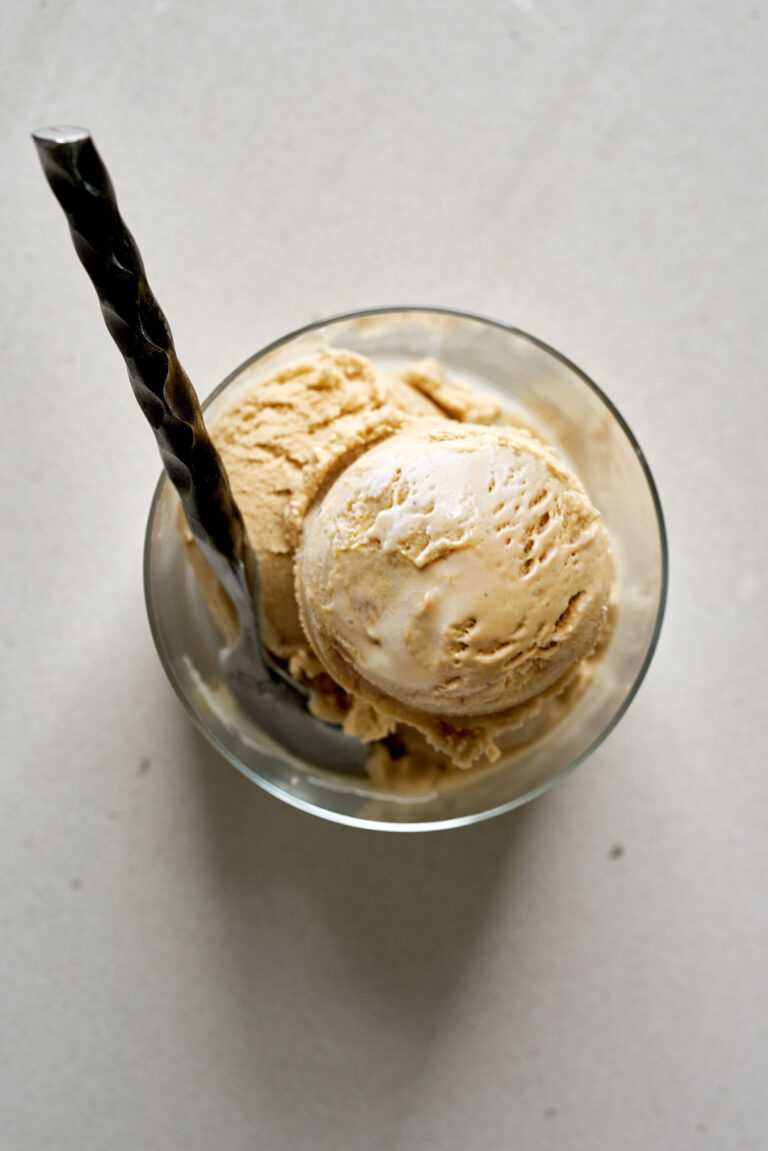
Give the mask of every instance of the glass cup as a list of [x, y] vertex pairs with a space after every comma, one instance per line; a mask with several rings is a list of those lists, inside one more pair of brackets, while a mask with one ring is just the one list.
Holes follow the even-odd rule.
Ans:
[[623, 418], [599, 388], [569, 360], [542, 342], [514, 328], [476, 316], [439, 309], [375, 309], [320, 321], [278, 340], [249, 359], [222, 382], [202, 406], [213, 419], [240, 389], [296, 360], [334, 347], [352, 350], [385, 367], [398, 367], [426, 357], [436, 358], [452, 376], [497, 395], [546, 435], [574, 466], [609, 530], [617, 566], [619, 605], [613, 636], [587, 690], [558, 723], [528, 745], [507, 748], [497, 764], [424, 791], [387, 791], [365, 776], [330, 772], [282, 751], [241, 711], [222, 680], [217, 661], [222, 642], [188, 563], [177, 527], [179, 500], [168, 478], [160, 478], [152, 503], [146, 535], [144, 569], [146, 603], [153, 637], [168, 678], [188, 712], [211, 744], [235, 767], [272, 794], [304, 810], [340, 823], [388, 830], [419, 831], [459, 826], [493, 816], [529, 801], [582, 762], [608, 735], [629, 706], [650, 664], [662, 623], [667, 583], [667, 552], [663, 517], [654, 482], [640, 448]]

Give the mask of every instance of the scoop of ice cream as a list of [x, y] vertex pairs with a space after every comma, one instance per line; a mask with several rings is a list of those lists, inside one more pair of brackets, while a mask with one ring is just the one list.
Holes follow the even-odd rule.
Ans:
[[512, 709], [555, 683], [596, 645], [605, 617], [614, 573], [608, 537], [600, 518], [577, 478], [553, 450], [523, 430], [426, 420], [365, 451], [340, 474], [306, 515], [296, 566], [296, 586], [303, 626], [324, 667], [343, 687], [380, 705], [382, 693], [415, 713], [451, 717], [477, 717]]
[[[449, 399], [455, 399], [438, 366], [423, 365], [418, 389], [349, 351], [335, 349], [287, 365], [265, 377], [256, 370], [244, 374], [233, 399], [212, 424], [209, 430], [223, 461], [253, 549], [257, 557], [261, 592], [262, 627], [266, 644], [276, 656], [288, 658], [306, 647], [293, 592], [293, 521], [300, 522], [303, 511], [326, 477], [368, 446], [415, 419], [440, 416], [441, 408], [428, 397], [429, 388], [449, 390]], [[221, 629], [230, 642], [237, 633], [237, 621], [227, 597], [187, 531], [188, 554]]]

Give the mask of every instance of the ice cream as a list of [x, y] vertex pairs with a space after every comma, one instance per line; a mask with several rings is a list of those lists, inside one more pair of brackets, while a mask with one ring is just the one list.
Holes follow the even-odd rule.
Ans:
[[580, 484], [551, 451], [523, 431], [427, 421], [391, 437], [362, 455], [343, 472], [307, 515], [296, 567], [296, 584], [305, 632], [323, 664], [344, 687], [382, 706], [388, 697], [403, 705], [412, 720], [419, 711], [442, 716], [480, 716], [518, 706], [554, 683], [595, 646], [604, 621], [613, 574], [607, 532]]
[[[292, 366], [243, 390], [211, 427], [259, 563], [263, 631], [269, 648], [311, 687], [313, 711], [372, 742], [415, 731], [459, 768], [497, 756], [496, 736], [562, 694], [604, 634], [614, 567], [606, 529], [577, 478], [554, 450], [531, 432], [508, 424], [496, 400], [448, 380], [439, 365], [427, 361], [398, 374], [385, 372], [350, 352], [334, 351]], [[224, 630], [231, 628], [225, 598], [207, 582], [209, 600]]]

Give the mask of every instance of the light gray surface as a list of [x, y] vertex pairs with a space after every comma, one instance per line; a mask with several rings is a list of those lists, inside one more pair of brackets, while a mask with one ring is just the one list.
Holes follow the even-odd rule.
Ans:
[[[352, 4], [54, 3], [12, 3], [3, 13], [1, 218], [7, 259], [2, 284], [2, 834], [0, 840], [0, 1143], [10, 1151], [324, 1149], [758, 1149], [765, 1141], [768, 800], [764, 703], [768, 690], [764, 621], [768, 315], [765, 194], [766, 11], [759, 4], [522, 2]], [[204, 393], [257, 346], [319, 315], [382, 303], [444, 304], [505, 318], [562, 348], [609, 392], [639, 437], [658, 480], [671, 534], [672, 581], [667, 623], [651, 674], [626, 718], [588, 765], [522, 812], [471, 829], [411, 838], [343, 830], [278, 805], [215, 757], [182, 714], [153, 652], [141, 596], [142, 532], [159, 461], [26, 133], [48, 122], [80, 122], [94, 130], [190, 375]]]

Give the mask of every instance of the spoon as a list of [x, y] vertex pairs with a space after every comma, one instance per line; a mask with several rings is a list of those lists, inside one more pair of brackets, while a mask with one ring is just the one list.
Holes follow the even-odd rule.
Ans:
[[197, 395], [176, 354], [168, 323], [148, 284], [139, 250], [119, 213], [112, 182], [87, 130], [65, 126], [39, 129], [32, 134], [47, 181], [67, 216], [75, 249], [96, 290], [105, 323], [125, 361], [132, 389], [155, 435], [166, 472], [178, 492], [192, 535], [235, 606], [239, 627], [238, 638], [219, 655], [222, 674], [233, 696], [252, 719], [287, 752], [331, 770], [363, 771], [365, 745], [315, 717], [307, 709], [306, 690], [269, 656], [262, 641], [258, 618], [258, 569], [224, 466], [205, 427]]

